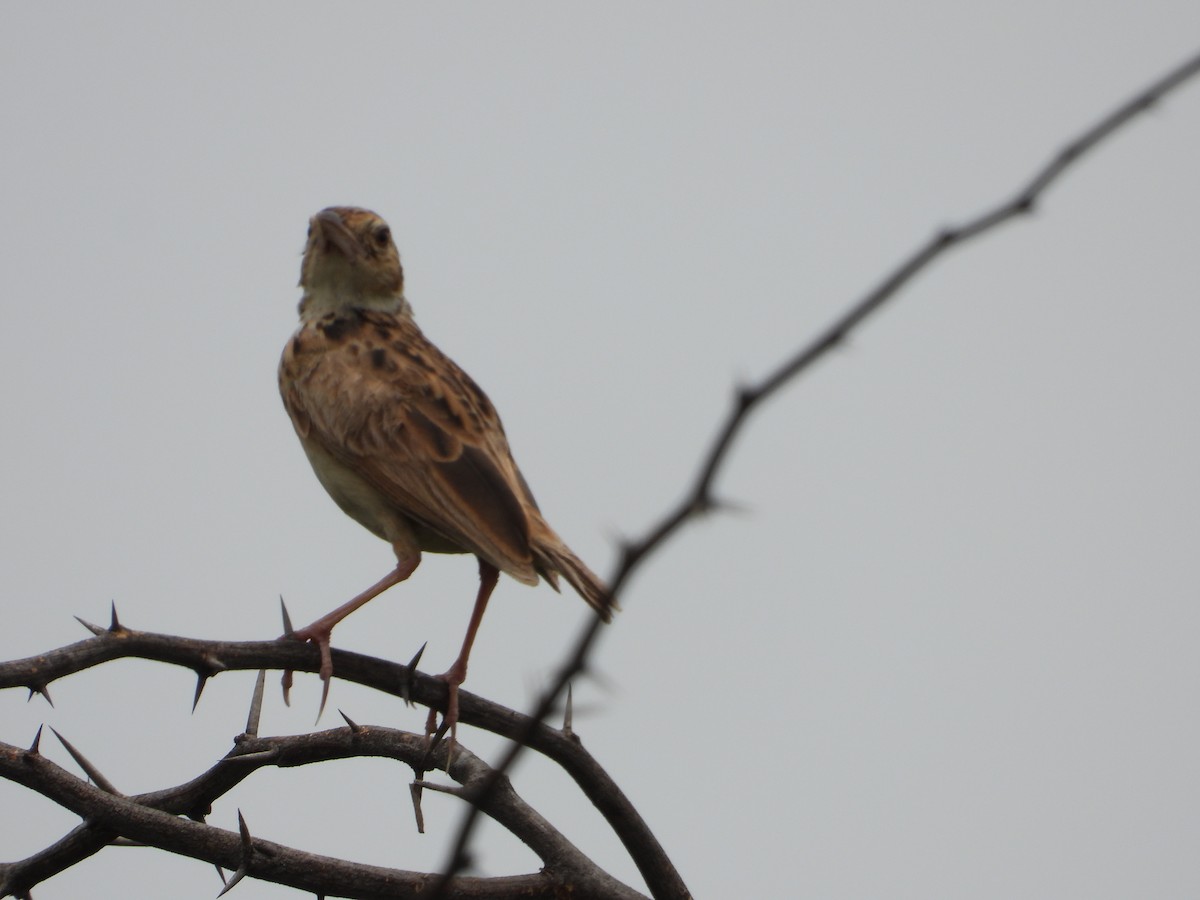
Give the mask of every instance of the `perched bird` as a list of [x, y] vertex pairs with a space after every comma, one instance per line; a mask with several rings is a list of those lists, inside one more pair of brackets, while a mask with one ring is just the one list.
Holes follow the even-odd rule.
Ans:
[[478, 558], [480, 584], [459, 657], [443, 675], [449, 694], [442, 727], [454, 728], [458, 717], [458, 686], [465, 680], [470, 650], [500, 571], [533, 586], [541, 576], [557, 589], [559, 574], [607, 621], [612, 616], [606, 586], [569, 548], [546, 522], [513, 458], [496, 409], [475, 382], [421, 333], [406, 299], [400, 258], [387, 223], [373, 212], [355, 207], [330, 207], [311, 217], [301, 271], [300, 326], [283, 350], [278, 380], [285, 407], [318, 479], [343, 511], [392, 546], [398, 563], [392, 571], [368, 589], [291, 636], [319, 645], [324, 708], [332, 672], [330, 637], [334, 625], [385, 590], [411, 576], [424, 552], [471, 553]]

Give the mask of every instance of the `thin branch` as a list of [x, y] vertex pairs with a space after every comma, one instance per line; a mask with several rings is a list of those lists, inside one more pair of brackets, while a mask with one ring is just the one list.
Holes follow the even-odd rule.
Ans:
[[[1063, 147], [1013, 197], [960, 225], [937, 232], [822, 332], [755, 385], [737, 391], [730, 411], [718, 428], [684, 497], [638, 540], [626, 543], [609, 585], [614, 601], [619, 600], [629, 579], [652, 554], [678, 533], [684, 524], [716, 506], [711, 489], [750, 413], [829, 353], [918, 274], [951, 249], [988, 232], [1012, 218], [1030, 212], [1052, 184], [1104, 140], [1200, 72], [1199, 53], [1131, 97]], [[590, 652], [599, 634], [601, 621], [597, 618], [588, 622], [556, 675], [529, 714], [530, 720], [543, 721], [555, 708], [566, 685], [586, 668]], [[468, 859], [466, 850], [477, 821], [477, 806], [468, 807], [444, 869], [446, 879], [461, 871]], [[517, 738], [495, 770], [498, 777], [509, 770], [523, 750], [522, 740]], [[685, 898], [690, 896], [682, 882], [652, 891], [655, 898]], [[443, 897], [443, 881], [433, 898]]]

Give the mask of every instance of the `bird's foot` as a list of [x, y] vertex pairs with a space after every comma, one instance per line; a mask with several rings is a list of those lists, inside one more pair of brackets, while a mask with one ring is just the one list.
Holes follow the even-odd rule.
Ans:
[[460, 671], [460, 667], [456, 665], [447, 672], [435, 677], [447, 683], [447, 705], [439, 727], [437, 717], [437, 710], [431, 707], [427, 718], [425, 731], [430, 750], [434, 748], [438, 740], [444, 736], [447, 741], [446, 771], [452, 764], [456, 746], [457, 726], [459, 715], [459, 686], [465, 679], [465, 671]]
[[[288, 632], [279, 639], [290, 639], [315, 643], [319, 649], [321, 662], [319, 673], [323, 686], [317, 718], [319, 720], [327, 702], [333, 670], [330, 644], [332, 628], [319, 620], [308, 627]], [[284, 674], [282, 683], [285, 703], [289, 701], [288, 696], [292, 682], [292, 672], [288, 669]]]

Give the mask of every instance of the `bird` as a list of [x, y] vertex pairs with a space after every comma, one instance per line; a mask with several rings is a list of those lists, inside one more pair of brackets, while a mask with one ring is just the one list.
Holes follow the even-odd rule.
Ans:
[[[311, 216], [300, 275], [299, 326], [285, 346], [278, 371], [282, 401], [318, 481], [346, 514], [392, 545], [396, 566], [379, 581], [306, 627], [284, 636], [314, 643], [320, 650], [323, 711], [333, 671], [330, 646], [332, 628], [353, 612], [414, 573], [424, 552], [473, 554], [478, 560], [479, 585], [460, 654], [441, 678], [449, 688], [441, 728], [450, 730], [452, 747], [458, 719], [458, 688], [466, 679], [469, 656], [487, 604], [502, 572], [529, 586], [545, 579], [557, 592], [561, 575], [604, 621], [611, 621], [613, 605], [607, 587], [548, 525], [513, 457], [497, 410], [475, 381], [423, 335], [405, 296], [403, 267], [390, 227], [378, 214], [360, 207], [334, 205]], [[426, 729], [429, 736], [436, 728], [436, 713], [431, 707]]]

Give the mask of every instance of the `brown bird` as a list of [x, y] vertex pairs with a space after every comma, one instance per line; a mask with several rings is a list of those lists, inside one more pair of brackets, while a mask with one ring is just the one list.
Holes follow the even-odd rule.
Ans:
[[[458, 719], [458, 687], [466, 678], [469, 652], [500, 571], [533, 586], [541, 576], [557, 590], [557, 575], [561, 575], [606, 621], [612, 617], [608, 589], [547, 524], [512, 456], [496, 409], [472, 379], [422, 335], [405, 298], [401, 262], [388, 225], [375, 212], [353, 207], [330, 207], [311, 217], [301, 271], [300, 325], [282, 354], [278, 377], [283, 401], [317, 478], [343, 511], [393, 546], [397, 566], [373, 586], [291, 636], [316, 643], [320, 649], [323, 709], [332, 672], [330, 637], [334, 625], [385, 590], [411, 576], [424, 552], [471, 553], [478, 558], [480, 583], [461, 652], [443, 678], [449, 686], [443, 726], [453, 729]], [[437, 723], [431, 709], [429, 731]]]

